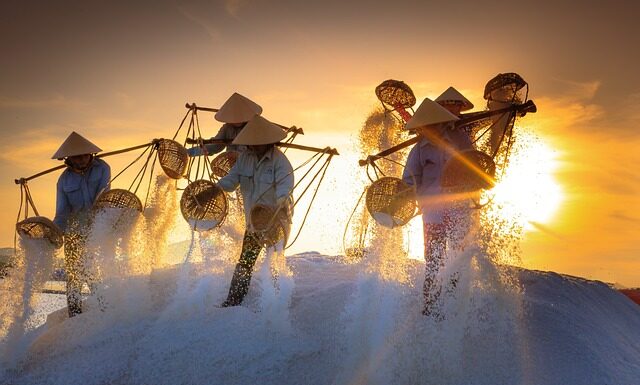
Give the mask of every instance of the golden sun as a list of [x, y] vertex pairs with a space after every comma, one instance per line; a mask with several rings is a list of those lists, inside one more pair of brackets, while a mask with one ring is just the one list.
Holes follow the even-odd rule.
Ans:
[[551, 221], [561, 202], [563, 194], [561, 187], [554, 176], [558, 166], [555, 151], [539, 138], [526, 132], [519, 135], [508, 165], [498, 183], [487, 195], [493, 199], [493, 208], [499, 216], [511, 221], [515, 220], [526, 230], [533, 230], [532, 224], [546, 224]]

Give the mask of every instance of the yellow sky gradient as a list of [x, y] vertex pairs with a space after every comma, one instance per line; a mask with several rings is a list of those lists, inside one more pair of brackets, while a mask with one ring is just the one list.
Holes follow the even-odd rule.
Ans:
[[[638, 46], [640, 33], [633, 19], [637, 6], [615, 1], [604, 7], [588, 1], [579, 8], [563, 2], [541, 2], [532, 10], [523, 5], [507, 9], [499, 2], [465, 2], [449, 5], [433, 2], [400, 2], [375, 7], [367, 3], [263, 1], [179, 2], [164, 1], [130, 4], [118, 1], [102, 4], [71, 1], [50, 5], [28, 2], [1, 5], [5, 19], [0, 28], [0, 130], [4, 140], [0, 144], [0, 214], [0, 246], [11, 246], [20, 193], [13, 180], [59, 164], [49, 157], [72, 130], [78, 131], [109, 151], [172, 135], [185, 111], [185, 101], [217, 108], [234, 90], [248, 96], [263, 106], [265, 117], [282, 124], [303, 127], [307, 133], [300, 144], [337, 147], [342, 155], [331, 165], [323, 191], [341, 191], [344, 200], [332, 199], [315, 208], [293, 252], [313, 250], [331, 254], [340, 253], [343, 225], [362, 188], [363, 172], [355, 162], [354, 141], [365, 118], [377, 104], [373, 89], [389, 77], [406, 81], [418, 98], [435, 97], [452, 84], [482, 110], [482, 90], [487, 80], [500, 72], [517, 72], [528, 81], [539, 112], [523, 119], [520, 126], [536, 134], [555, 154], [557, 166], [553, 176], [562, 190], [562, 202], [549, 222], [533, 225], [523, 241], [523, 265], [640, 287], [640, 154], [640, 85], [634, 68], [640, 68], [639, 54], [626, 48]], [[51, 218], [54, 210], [56, 172], [30, 183], [39, 211]], [[200, 121], [206, 133], [212, 136], [220, 125], [204, 113]], [[119, 170], [132, 156], [108, 158], [113, 170]], [[291, 155], [298, 162], [303, 154]]]

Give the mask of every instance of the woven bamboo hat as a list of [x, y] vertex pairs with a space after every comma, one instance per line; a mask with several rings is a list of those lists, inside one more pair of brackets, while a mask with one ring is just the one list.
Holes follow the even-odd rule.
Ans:
[[472, 109], [474, 105], [458, 91], [454, 87], [450, 87], [434, 100], [441, 105], [458, 104], [463, 105], [460, 111], [464, 111]]
[[459, 120], [460, 119], [437, 103], [427, 98], [425, 98], [406, 125], [405, 124], [404, 130], [413, 130], [425, 126], [442, 123], [445, 123]]
[[238, 145], [260, 145], [277, 143], [286, 137], [286, 133], [282, 128], [262, 117], [256, 114], [245, 126], [236, 137], [231, 144]]
[[91, 142], [74, 131], [67, 138], [55, 153], [52, 157], [52, 159], [63, 159], [69, 157], [78, 155], [93, 154], [103, 151], [101, 149]]
[[215, 115], [215, 119], [224, 123], [241, 123], [249, 121], [253, 116], [262, 114], [262, 107], [241, 94], [235, 93], [231, 96], [230, 96]]

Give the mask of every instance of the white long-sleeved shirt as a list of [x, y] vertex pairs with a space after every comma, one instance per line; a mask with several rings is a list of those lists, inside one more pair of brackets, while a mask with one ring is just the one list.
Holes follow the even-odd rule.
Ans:
[[293, 211], [293, 205], [292, 194], [294, 183], [293, 169], [288, 159], [279, 149], [274, 146], [260, 160], [252, 151], [245, 151], [241, 152], [235, 164], [226, 176], [219, 180], [218, 185], [227, 192], [234, 191], [239, 185], [243, 200], [247, 228], [251, 228], [249, 215], [253, 207], [258, 204], [262, 204], [276, 208], [278, 200], [285, 199], [285, 212], [290, 221]]

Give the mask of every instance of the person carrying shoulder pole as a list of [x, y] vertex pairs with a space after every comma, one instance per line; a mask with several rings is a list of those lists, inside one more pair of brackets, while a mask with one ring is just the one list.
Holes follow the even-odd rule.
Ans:
[[66, 290], [69, 318], [82, 312], [81, 288], [88, 278], [84, 269], [85, 245], [89, 230], [91, 209], [96, 198], [102, 191], [108, 189], [111, 176], [110, 166], [103, 160], [96, 158], [95, 154], [102, 151], [101, 149], [77, 133], [73, 131], [52, 157], [52, 159], [64, 160], [67, 167], [60, 176], [57, 183], [56, 206], [56, 213], [53, 221], [64, 233], [64, 243], [65, 269], [67, 277], [67, 286]]
[[250, 214], [255, 205], [264, 205], [273, 208], [277, 215], [282, 215], [287, 223], [286, 227], [290, 227], [293, 210], [292, 192], [294, 185], [293, 168], [287, 157], [274, 145], [286, 137], [286, 133], [277, 125], [260, 116], [255, 115], [233, 141], [232, 145], [247, 145], [247, 150], [240, 153], [236, 162], [227, 175], [217, 183], [223, 190], [230, 192], [235, 190], [239, 185], [243, 198], [246, 226], [240, 258], [235, 268], [227, 299], [220, 305], [224, 307], [240, 305], [249, 289], [254, 264], [263, 247], [261, 243], [259, 234], [252, 228]]
[[435, 99], [435, 102], [442, 106], [455, 116], [461, 117], [463, 111], [467, 111], [473, 109], [474, 105], [465, 97], [458, 90], [451, 86]]
[[425, 303], [423, 314], [438, 316], [435, 308], [440, 297], [441, 287], [436, 284], [436, 278], [439, 270], [443, 264], [447, 245], [448, 228], [453, 224], [453, 213], [457, 203], [454, 198], [446, 195], [441, 187], [440, 181], [443, 169], [447, 161], [459, 151], [472, 148], [471, 141], [466, 133], [451, 129], [452, 123], [460, 119], [432, 100], [426, 98], [418, 108], [413, 116], [407, 123], [404, 129], [415, 131], [421, 139], [410, 151], [403, 174], [403, 181], [415, 188], [418, 205], [421, 209], [424, 229], [425, 260], [426, 264], [425, 279], [423, 288]]
[[[233, 93], [217, 112], [214, 117], [218, 121], [224, 123], [215, 136], [210, 139], [215, 140], [224, 140], [233, 141], [251, 118], [262, 113], [262, 108], [257, 104], [246, 97], [238, 93]], [[226, 151], [243, 151], [245, 146], [231, 143], [227, 145], [223, 144], [207, 144], [203, 146], [196, 146], [188, 149], [189, 156], [195, 156], [210, 155], [218, 153], [226, 149]]]

